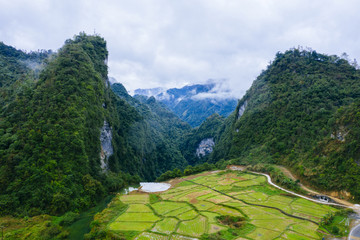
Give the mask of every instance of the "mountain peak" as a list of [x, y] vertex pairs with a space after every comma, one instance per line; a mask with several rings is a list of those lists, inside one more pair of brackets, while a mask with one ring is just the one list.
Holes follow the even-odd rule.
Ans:
[[223, 87], [223, 82], [221, 81], [209, 80], [207, 83], [201, 84], [188, 85], [181, 88], [172, 88], [167, 90], [162, 88], [144, 89], [139, 89], [135, 90], [135, 95], [142, 95], [148, 97], [153, 97], [158, 101], [163, 103], [179, 117], [194, 127], [199, 126], [206, 118], [215, 113], [225, 117], [235, 110], [237, 102], [237, 99], [229, 95], [229, 89]]

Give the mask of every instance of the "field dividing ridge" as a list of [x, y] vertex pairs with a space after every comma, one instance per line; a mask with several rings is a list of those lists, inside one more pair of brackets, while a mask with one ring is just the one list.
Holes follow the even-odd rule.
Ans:
[[317, 239], [325, 233], [319, 231], [319, 222], [326, 214], [339, 211], [331, 206], [323, 206], [288, 194], [267, 184], [265, 177], [249, 173], [225, 171], [184, 178], [170, 189], [161, 193], [157, 193], [157, 200], [150, 202], [148, 194], [141, 194], [135, 193], [119, 197], [125, 207], [123, 211], [111, 221], [107, 223], [107, 229], [115, 234], [122, 234], [124, 239], [133, 240], [148, 240], [163, 239], [171, 240], [220, 239], [225, 240], [262, 239], [270, 240], [281, 239]]

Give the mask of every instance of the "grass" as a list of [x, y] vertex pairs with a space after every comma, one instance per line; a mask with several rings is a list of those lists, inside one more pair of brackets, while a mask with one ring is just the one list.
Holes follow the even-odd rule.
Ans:
[[154, 233], [144, 232], [143, 233], [139, 235], [136, 239], [139, 240], [166, 240], [169, 238], [165, 235], [166, 236], [158, 234]]
[[330, 213], [326, 215], [327, 216], [322, 219], [322, 224], [321, 226], [323, 230], [324, 226], [327, 230], [331, 231], [331, 233], [338, 237], [340, 237], [347, 236], [350, 231], [349, 227], [349, 223], [350, 219], [348, 218], [348, 214], [353, 211], [345, 210], [341, 210], [341, 211], [334, 213]]
[[202, 216], [199, 216], [193, 220], [181, 222], [177, 231], [177, 232], [181, 234], [190, 236], [199, 237], [203, 234], [204, 234], [206, 230], [207, 220], [206, 218]]
[[195, 218], [198, 214], [195, 210], [192, 210], [185, 212], [179, 215], [176, 216], [181, 220], [189, 220]]
[[153, 204], [161, 201], [161, 197], [157, 194], [149, 194], [149, 198], [150, 204]]
[[[209, 235], [216, 239], [217, 237], [221, 237], [221, 239], [231, 240], [236, 239], [244, 239], [241, 237], [244, 237], [248, 235], [253, 232], [256, 228], [254, 225], [247, 223], [241, 228], [239, 229], [234, 229], [228, 228], [225, 230], [223, 230], [215, 234], [213, 234]], [[210, 237], [208, 236], [203, 239], [207, 239]]]
[[243, 216], [239, 211], [233, 208], [228, 207], [224, 206], [217, 205], [213, 207], [208, 210], [214, 212], [221, 214], [219, 215], [224, 215], [239, 216]]
[[127, 212], [151, 212], [152, 214], [152, 210], [147, 206], [143, 204], [130, 204], [129, 209], [128, 208]]
[[151, 228], [154, 224], [153, 222], [149, 222], [137, 221], [133, 222], [129, 221], [124, 221], [126, 222], [113, 222], [109, 224], [109, 230], [118, 231], [144, 231]]
[[[111, 232], [121, 234], [129, 232], [133, 234], [122, 238], [127, 239], [161, 239], [188, 240], [192, 238], [233, 240], [238, 239], [318, 239], [322, 236], [316, 224], [287, 216], [275, 209], [249, 205], [203, 186], [195, 185], [184, 180], [176, 186], [160, 194], [134, 194], [121, 196], [114, 205], [123, 204], [118, 212], [104, 210], [101, 216], [112, 216], [116, 213], [116, 217], [103, 217], [103, 221], [98, 217], [99, 225], [105, 227], [98, 227], [98, 231], [103, 230], [111, 237]], [[337, 212], [337, 209], [308, 201], [297, 197], [289, 196], [285, 193], [267, 184], [265, 177], [253, 174], [229, 171], [224, 173], [214, 173], [209, 175], [199, 176], [192, 180], [248, 202], [279, 208], [289, 213], [318, 221], [329, 212]], [[244, 217], [243, 225], [238, 228], [220, 223], [216, 218], [220, 216], [231, 216]], [[340, 217], [334, 217], [334, 225], [346, 222]], [[111, 203], [111, 209], [116, 209]]]
[[258, 227], [263, 228], [265, 228], [281, 232], [285, 229], [286, 229], [288, 225], [294, 222], [292, 219], [286, 219], [286, 220], [278, 218], [279, 219], [263, 219], [255, 220], [251, 221], [251, 223]]
[[227, 196], [222, 195], [218, 195], [218, 196], [213, 197], [210, 199], [207, 200], [216, 204], [229, 201], [233, 199]]
[[201, 211], [202, 210], [207, 210], [212, 207], [216, 205], [210, 202], [204, 201], [198, 201], [192, 205], [194, 206], [194, 207]]
[[173, 211], [182, 207], [187, 206], [188, 205], [184, 203], [180, 204], [176, 202], [163, 201], [153, 204], [152, 206], [156, 212], [160, 215], [164, 215], [169, 212]]
[[280, 236], [281, 234], [281, 232], [268, 229], [258, 227], [258, 228], [254, 229], [256, 230], [254, 231], [247, 236], [254, 239], [262, 240], [266, 240], [273, 239]]
[[166, 216], [177, 216], [185, 212], [192, 210], [192, 207], [188, 205], [183, 206], [185, 205], [182, 206], [184, 207], [181, 207], [173, 211], [167, 213]]
[[291, 231], [285, 231], [287, 232], [283, 234], [282, 237], [286, 239], [301, 240], [308, 240], [317, 239], [320, 237], [318, 236], [315, 238], [309, 237], [302, 234]]
[[197, 186], [193, 183], [188, 181], [184, 181], [179, 183], [175, 186], [177, 187], [190, 186], [195, 186], [193, 185]]
[[225, 229], [227, 228], [218, 224], [210, 224], [208, 232], [210, 234], [216, 233], [223, 230], [227, 230]]
[[289, 229], [295, 232], [300, 233], [307, 236], [315, 238], [319, 238], [319, 234], [317, 232], [316, 234], [317, 225], [316, 225], [312, 223], [307, 222], [303, 222], [301, 223], [295, 224], [290, 227]]
[[130, 212], [126, 212], [118, 217], [115, 221], [118, 222], [122, 221], [123, 222], [127, 221], [136, 222], [154, 222], [159, 220], [161, 219], [152, 212], [148, 213], [147, 212], [139, 213]]
[[193, 238], [191, 237], [181, 235], [177, 234], [172, 234], [170, 240], [193, 240]]
[[152, 230], [154, 232], [158, 232], [166, 234], [169, 234], [175, 231], [177, 225], [179, 221], [177, 219], [173, 218], [165, 218], [158, 222], [157, 222], [155, 226]]
[[137, 195], [133, 194], [131, 195], [122, 195], [120, 198], [121, 201], [128, 204], [133, 203], [142, 203], [144, 204], [149, 203], [149, 195], [147, 194], [139, 194]]
[[218, 216], [219, 216], [221, 215], [217, 213], [204, 211], [205, 212], [200, 212], [201, 214], [202, 215], [206, 217], [207, 217], [209, 223], [218, 223], [217, 219], [215, 218]]

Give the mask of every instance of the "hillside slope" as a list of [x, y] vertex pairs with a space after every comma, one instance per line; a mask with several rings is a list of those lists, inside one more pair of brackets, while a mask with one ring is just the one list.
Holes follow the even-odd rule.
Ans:
[[354, 177], [354, 171], [358, 172], [358, 166], [348, 167], [346, 158], [353, 157], [358, 153], [357, 147], [346, 144], [353, 155], [349, 156], [339, 152], [338, 163], [333, 162], [334, 158], [326, 155], [322, 156], [323, 161], [318, 160], [314, 162], [314, 155], [320, 155], [316, 148], [318, 144], [330, 138], [333, 133], [334, 123], [343, 117], [337, 117], [336, 112], [348, 106], [360, 98], [360, 71], [356, 69], [345, 60], [338, 57], [319, 54], [314, 51], [305, 51], [297, 49], [293, 49], [282, 53], [278, 53], [274, 61], [255, 81], [244, 97], [240, 100], [232, 120], [228, 126], [224, 126], [225, 131], [218, 146], [215, 150], [212, 157], [212, 161], [222, 158], [236, 158], [245, 163], [268, 162], [287, 165], [298, 173], [314, 183], [320, 188], [330, 190], [348, 190], [359, 200], [358, 181], [352, 183], [358, 187], [351, 187], [349, 181], [344, 180]]
[[220, 136], [220, 128], [223, 124], [225, 119], [219, 115], [215, 113], [209, 117], [198, 127], [193, 129], [185, 135], [184, 134], [183, 140], [180, 145], [181, 152], [190, 165], [194, 165], [203, 163], [207, 161], [218, 141]]
[[146, 166], [142, 174], [145, 180], [153, 180], [165, 171], [177, 168], [182, 169], [186, 167], [187, 163], [179, 150], [179, 143], [184, 134], [189, 131], [191, 127], [186, 123], [180, 120], [176, 115], [165, 108], [153, 98], [138, 97], [134, 98], [129, 95], [123, 85], [116, 83], [111, 85], [111, 87], [115, 94], [124, 100], [136, 110], [140, 117], [130, 128], [128, 134], [129, 143], [137, 156], [143, 160], [143, 165]]
[[75, 211], [89, 207], [101, 199], [110, 191], [117, 191], [130, 182], [138, 182], [140, 178], [150, 179], [162, 174], [156, 168], [159, 162], [157, 158], [146, 161], [131, 144], [133, 127], [143, 118], [136, 110], [124, 100], [116, 96], [109, 87], [106, 62], [108, 53], [105, 40], [98, 36], [90, 36], [83, 33], [65, 41], [65, 45], [49, 58], [40, 54], [36, 63], [42, 67], [38, 70], [30, 68], [28, 64], [24, 64], [23, 59], [31, 59], [31, 57], [22, 52], [7, 46], [3, 47], [7, 51], [0, 51], [1, 59], [6, 59], [11, 61], [0, 61], [2, 67], [0, 73], [8, 77], [2, 78], [1, 95], [0, 140], [0, 214], [36, 215], [41, 213], [60, 214], [70, 210]]

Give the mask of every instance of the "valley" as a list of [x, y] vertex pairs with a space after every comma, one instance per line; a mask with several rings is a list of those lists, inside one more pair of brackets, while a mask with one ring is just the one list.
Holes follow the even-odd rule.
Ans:
[[[102, 231], [107, 231], [107, 236], [122, 237], [129, 239], [188, 239], [192, 238], [211, 239], [317, 239], [330, 234], [321, 222], [325, 216], [333, 214], [346, 218], [340, 209], [324, 204], [320, 204], [301, 198], [280, 190], [268, 184], [266, 177], [255, 173], [225, 170], [223, 171], [212, 171], [170, 180], [168, 183], [172, 184], [172, 189], [154, 194], [149, 194], [139, 191], [132, 192], [128, 195], [117, 195], [107, 209], [95, 217], [96, 226], [89, 235], [90, 240]], [[221, 219], [225, 218], [236, 219], [237, 225], [226, 225]], [[121, 211], [109, 217], [108, 212], [113, 210], [121, 206]], [[349, 231], [343, 220], [342, 232]]]
[[[99, 36], [81, 33], [68, 40], [57, 52], [43, 51], [27, 53], [1, 43], [0, 48], [0, 202], [0, 225], [6, 239], [204, 239], [216, 240], [251, 239], [320, 239], [324, 236], [343, 237], [349, 233], [349, 212], [339, 205], [344, 204], [356, 210], [354, 204], [360, 200], [360, 93], [360, 71], [345, 59], [299, 48], [277, 53], [274, 60], [256, 79], [241, 100], [223, 98], [223, 102], [205, 97], [217, 93], [216, 83], [189, 85], [178, 89], [174, 88], [152, 97], [148, 94], [131, 96], [121, 83], [110, 84], [107, 65], [108, 53], [105, 39]], [[155, 193], [135, 191], [127, 195], [118, 193], [124, 189], [144, 181], [168, 182], [172, 187], [168, 190]], [[336, 203], [325, 203], [306, 196], [306, 192], [336, 194]], [[103, 211], [109, 196], [117, 195]], [[234, 170], [225, 170], [228, 165], [236, 165]], [[23, 61], [30, 62], [39, 67], [32, 68]], [[240, 171], [239, 165], [247, 165], [246, 171]]]

